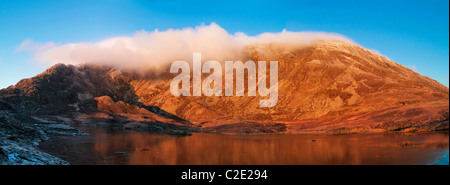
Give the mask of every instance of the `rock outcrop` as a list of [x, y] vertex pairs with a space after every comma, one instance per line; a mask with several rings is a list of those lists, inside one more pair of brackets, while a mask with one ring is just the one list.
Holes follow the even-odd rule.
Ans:
[[55, 122], [41, 122], [21, 112], [19, 112], [6, 102], [0, 99], [0, 165], [56, 165], [69, 164], [69, 163], [59, 158], [50, 155], [39, 150], [37, 146], [40, 142], [49, 140], [50, 136], [63, 135], [82, 135], [85, 134], [67, 125]]

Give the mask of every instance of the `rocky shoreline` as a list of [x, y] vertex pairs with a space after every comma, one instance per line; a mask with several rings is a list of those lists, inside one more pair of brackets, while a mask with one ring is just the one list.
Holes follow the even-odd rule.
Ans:
[[[287, 134], [296, 132], [288, 132], [286, 127], [287, 123], [267, 123], [247, 122], [225, 123], [216, 122], [217, 125], [203, 127], [183, 121], [175, 121], [155, 119], [140, 115], [128, 114], [122, 114], [118, 115], [101, 112], [87, 114], [45, 115], [39, 115], [27, 113], [20, 108], [5, 101], [0, 99], [0, 165], [69, 165], [70, 163], [59, 158], [41, 151], [38, 147], [41, 142], [48, 141], [54, 136], [71, 136], [88, 135], [76, 129], [72, 126], [105, 127], [117, 130], [136, 130], [154, 133], [186, 136], [191, 135], [191, 132], [199, 132], [223, 134], [253, 135], [256, 134]], [[430, 132], [448, 131], [448, 118], [438, 124], [445, 126], [441, 129], [401, 130], [383, 130], [383, 132], [395, 132], [399, 133], [420, 131], [422, 130]], [[360, 130], [356, 131], [352, 130], [345, 132], [341, 130], [340, 132], [328, 132], [322, 133], [316, 132], [316, 134], [333, 134], [366, 133], [368, 131]], [[207, 125], [212, 123], [204, 123]]]
[[66, 116], [41, 116], [31, 115], [18, 110], [8, 103], [0, 99], [0, 165], [69, 165], [70, 163], [59, 158], [48, 154], [42, 151], [38, 147], [39, 143], [50, 140], [54, 136], [79, 136], [88, 134], [75, 129], [73, 125], [97, 127], [106, 127], [119, 130], [137, 130], [163, 134], [179, 135], [184, 136], [191, 135], [191, 132], [198, 132], [198, 129], [192, 128], [185, 126], [160, 122], [150, 122], [131, 120], [127, 118], [118, 116], [101, 118], [99, 115], [91, 117], [87, 115], [81, 115], [76, 117]]
[[23, 113], [17, 111], [4, 101], [0, 100], [0, 165], [66, 165], [70, 163], [57, 157], [52, 156], [39, 150], [37, 146], [41, 142], [49, 140], [51, 136], [66, 135], [84, 135], [85, 133], [79, 131], [68, 125], [39, 121]]
[[[89, 135], [80, 131], [71, 126], [72, 124], [68, 123], [49, 121], [45, 121], [41, 119], [36, 119], [22, 115], [12, 114], [8, 111], [0, 110], [0, 165], [69, 165], [70, 163], [59, 158], [48, 154], [40, 150], [38, 147], [41, 142], [49, 141], [53, 136], [72, 136]], [[137, 130], [155, 133], [175, 135], [186, 136], [191, 134], [190, 132], [195, 130], [189, 129], [183, 130], [179, 128], [177, 129], [173, 129], [166, 125], [157, 123], [147, 124], [136, 122], [134, 122], [118, 126], [96, 124], [79, 124], [82, 125], [96, 127], [107, 127], [119, 130]], [[17, 119], [18, 117], [30, 119], [28, 121]]]
[[[87, 134], [76, 129], [72, 126], [103, 127], [111, 128], [117, 130], [136, 130], [154, 133], [186, 136], [191, 135], [191, 132], [205, 132], [221, 134], [227, 134], [229, 130], [240, 131], [233, 134], [245, 135], [260, 134], [278, 134], [284, 132], [277, 132], [284, 130], [283, 125], [269, 124], [268, 126], [260, 125], [251, 129], [249, 127], [241, 128], [243, 123], [239, 124], [232, 124], [227, 128], [218, 129], [214, 131], [188, 126], [158, 122], [150, 122], [131, 120], [119, 117], [106, 117], [101, 119], [99, 115], [91, 116], [83, 115], [76, 117], [64, 116], [31, 116], [17, 111], [6, 102], [0, 100], [0, 165], [70, 165], [70, 163], [40, 150], [38, 146], [42, 142], [48, 141], [55, 136], [78, 136]], [[337, 133], [328, 133], [332, 135]], [[218, 131], [225, 131], [223, 133]]]

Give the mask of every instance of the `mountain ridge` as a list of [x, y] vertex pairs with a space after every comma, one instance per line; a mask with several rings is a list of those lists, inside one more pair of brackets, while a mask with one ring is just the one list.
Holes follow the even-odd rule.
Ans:
[[[106, 96], [112, 98], [107, 102], [120, 102], [145, 109], [153, 107], [170, 114], [177, 124], [183, 125], [188, 122], [205, 131], [218, 131], [233, 133], [245, 133], [256, 124], [270, 125], [277, 124], [285, 124], [286, 129], [264, 130], [269, 133], [316, 133], [400, 131], [427, 130], [448, 129], [448, 106], [449, 88], [430, 78], [421, 75], [408, 68], [354, 44], [342, 41], [322, 41], [314, 41], [310, 46], [294, 47], [276, 43], [251, 45], [244, 48], [241, 55], [236, 58], [242, 61], [252, 60], [279, 61], [279, 95], [278, 104], [272, 108], [259, 108], [258, 102], [262, 97], [205, 97], [175, 97], [169, 92], [171, 78], [175, 75], [166, 73], [143, 75], [139, 72], [122, 70], [109, 66], [102, 66], [87, 64], [77, 66], [58, 64], [33, 78], [23, 80], [13, 86], [0, 90], [0, 98], [18, 106], [22, 110], [41, 115], [51, 115], [68, 114], [72, 116], [97, 112], [105, 112], [97, 99]], [[381, 114], [383, 111], [388, 115], [384, 120], [370, 114]], [[113, 115], [120, 115], [120, 112], [107, 112]]]

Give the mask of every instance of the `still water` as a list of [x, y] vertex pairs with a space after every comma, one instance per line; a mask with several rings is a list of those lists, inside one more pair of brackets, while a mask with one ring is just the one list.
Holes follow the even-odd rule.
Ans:
[[252, 135], [248, 136], [195, 133], [191, 136], [184, 137], [133, 131], [118, 131], [100, 128], [78, 128], [90, 134], [89, 136], [62, 136], [56, 137], [51, 141], [40, 144], [42, 150], [68, 161], [72, 164], [102, 164], [111, 165], [115, 164], [146, 165], [275, 165], [294, 165], [315, 164], [326, 165], [349, 164], [353, 165], [362, 164], [442, 164], [449, 165], [448, 159], [449, 151], [449, 134], [440, 134], [402, 135], [398, 134], [344, 135], [331, 136], [325, 135]]

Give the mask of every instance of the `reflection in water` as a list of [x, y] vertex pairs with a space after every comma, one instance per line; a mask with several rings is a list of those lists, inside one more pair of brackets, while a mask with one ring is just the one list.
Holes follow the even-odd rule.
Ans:
[[207, 165], [212, 164], [229, 165], [284, 165], [307, 164], [427, 164], [434, 163], [448, 153], [449, 134], [401, 135], [342, 135], [338, 136], [310, 135], [273, 135], [243, 136], [196, 133], [192, 136], [183, 137], [132, 131], [114, 131], [96, 128], [80, 128], [92, 136], [62, 136], [41, 145], [43, 150], [68, 161], [74, 164], [155, 164]]

